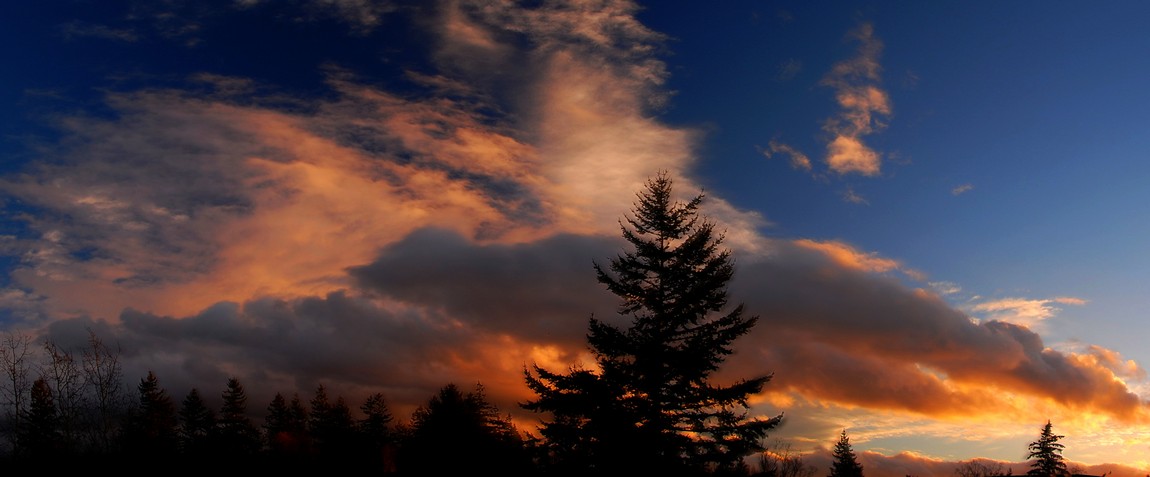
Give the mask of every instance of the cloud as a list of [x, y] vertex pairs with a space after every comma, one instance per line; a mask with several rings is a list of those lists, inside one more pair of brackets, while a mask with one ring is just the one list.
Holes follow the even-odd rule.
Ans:
[[898, 269], [901, 267], [897, 261], [881, 257], [874, 253], [864, 253], [845, 243], [834, 241], [825, 241], [821, 242], [808, 239], [798, 239], [793, 242], [798, 247], [820, 252], [840, 266], [861, 271], [882, 273]]
[[834, 89], [836, 100], [841, 109], [838, 115], [827, 120], [823, 128], [834, 137], [828, 142], [826, 159], [829, 169], [841, 175], [856, 173], [868, 176], [878, 175], [881, 171], [881, 155], [862, 142], [862, 138], [885, 128], [884, 119], [892, 113], [889, 96], [879, 86], [881, 80], [879, 58], [883, 45], [874, 35], [873, 26], [865, 23], [849, 35], [860, 44], [855, 57], [835, 64], [821, 83]]
[[130, 29], [125, 29], [113, 28], [105, 25], [93, 24], [88, 24], [80, 22], [70, 22], [64, 24], [59, 27], [61, 33], [66, 39], [87, 38], [93, 38], [114, 40], [128, 42], [134, 42], [139, 39], [139, 35], [134, 31]]
[[531, 177], [518, 181], [507, 173], [534, 161], [533, 149], [482, 124], [464, 107], [440, 103], [435, 107], [337, 81], [333, 84], [344, 96], [333, 103], [312, 105], [319, 111], [311, 117], [167, 91], [113, 95], [109, 103], [123, 113], [116, 121], [75, 119], [63, 124], [78, 146], [56, 150], [54, 158], [0, 184], [5, 192], [40, 210], [27, 224], [40, 238], [26, 254], [16, 277], [25, 286], [52, 296], [58, 311], [114, 316], [125, 306], [188, 314], [206, 305], [203, 297], [238, 301], [257, 294], [324, 293], [338, 288], [343, 268], [369, 261], [377, 248], [419, 227], [439, 224], [473, 236], [514, 237], [515, 222], [527, 230], [540, 225], [539, 202], [531, 194]]
[[776, 81], [785, 82], [793, 79], [802, 71], [803, 67], [802, 62], [792, 58], [779, 65], [775, 77]]
[[878, 175], [881, 161], [878, 154], [863, 144], [857, 137], [847, 136], [838, 136], [828, 144], [828, 154], [826, 160], [831, 169], [840, 174], [856, 172], [865, 175]]
[[944, 296], [957, 294], [962, 291], [961, 286], [952, 282], [941, 281], [937, 282], [932, 282], [928, 285], [939, 294]]
[[[969, 316], [943, 302], [937, 295], [905, 286], [902, 282], [874, 273], [892, 269], [895, 263], [858, 254], [848, 254], [845, 246], [815, 247], [804, 241], [776, 244], [771, 260], [744, 263], [731, 290], [762, 318], [738, 358], [738, 370], [767, 369], [776, 372], [773, 384], [814, 399], [873, 409], [886, 409], [944, 418], [951, 416], [1008, 416], [1016, 420], [1034, 414], [1036, 409], [1064, 409], [1068, 413], [1090, 412], [1122, 422], [1144, 422], [1149, 415], [1144, 401], [1118, 379], [1109, 367], [1047, 348], [1039, 335], [1023, 326], [1000, 321], [972, 322]], [[1036, 406], [1036, 402], [1049, 402], [1051, 406]]]
[[[524, 366], [535, 364], [561, 370], [576, 362], [593, 362], [583, 341], [590, 315], [612, 320], [618, 302], [594, 278], [593, 260], [606, 261], [621, 248], [620, 239], [596, 236], [560, 235], [532, 242], [515, 244], [479, 243], [452, 231], [428, 227], [382, 249], [375, 260], [349, 270], [353, 286], [323, 295], [284, 297], [255, 297], [242, 302], [219, 301], [191, 315], [164, 315], [127, 308], [115, 323], [83, 317], [53, 321], [43, 335], [67, 349], [83, 346], [87, 328], [98, 329], [103, 339], [124, 351], [127, 377], [155, 370], [176, 396], [198, 386], [223, 385], [228, 376], [242, 376], [254, 402], [268, 402], [275, 392], [306, 394], [320, 383], [354, 403], [374, 392], [386, 392], [398, 416], [406, 415], [444, 383], [482, 382], [495, 403], [516, 403], [531, 397], [521, 378]], [[510, 408], [526, 429], [533, 428], [535, 416]]]
[[852, 188], [847, 188], [842, 194], [843, 200], [850, 203], [857, 204], [865, 205], [869, 205], [869, 201], [863, 196], [859, 194]]
[[383, 17], [387, 14], [395, 11], [398, 7], [391, 2], [383, 2], [367, 0], [311, 0], [314, 7], [323, 11], [328, 11], [351, 24], [356, 31], [362, 33], [368, 32], [381, 25]]
[[768, 145], [768, 148], [762, 152], [768, 159], [779, 153], [784, 154], [789, 157], [791, 166], [795, 169], [810, 171], [812, 167], [809, 157], [800, 151], [789, 145], [779, 142], [775, 140], [771, 140]]
[[584, 319], [592, 314], [609, 317], [614, 311], [617, 302], [594, 279], [593, 262], [603, 263], [624, 245], [619, 240], [594, 236], [559, 235], [529, 243], [476, 245], [451, 232], [429, 229], [416, 232], [390, 247], [370, 264], [351, 268], [349, 272], [359, 287], [398, 301], [440, 309], [448, 315], [496, 333], [513, 334], [521, 339], [550, 344], [559, 344], [568, 349], [578, 349], [587, 323]]
[[1046, 299], [1006, 298], [974, 304], [970, 307], [970, 311], [985, 320], [992, 320], [1008, 322], [1029, 327], [1034, 327], [1044, 320], [1053, 317], [1060, 309], [1054, 304], [1075, 305], [1082, 305], [1087, 302], [1079, 298], [1067, 297], [1057, 297]]
[[956, 196], [961, 195], [973, 189], [975, 187], [971, 184], [967, 183], [968, 184], [963, 184], [955, 187], [951, 189], [951, 193]]

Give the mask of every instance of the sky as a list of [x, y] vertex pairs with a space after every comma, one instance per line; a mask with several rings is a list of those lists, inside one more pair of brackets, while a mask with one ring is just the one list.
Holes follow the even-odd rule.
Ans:
[[618, 225], [647, 180], [665, 170], [682, 199], [704, 193], [704, 214], [721, 228], [737, 265], [730, 297], [760, 319], [714, 379], [774, 375], [752, 404], [753, 414], [785, 417], [770, 439], [788, 444], [824, 473], [829, 449], [844, 428], [871, 477], [952, 475], [953, 463], [986, 457], [1025, 473], [1026, 448], [1048, 420], [1063, 438], [1066, 458], [1084, 471], [1121, 477], [1150, 473], [1150, 382], [1147, 378], [1150, 255], [1145, 253], [1150, 147], [1148, 2], [621, 1], [117, 0], [17, 0], [0, 5], [0, 329], [65, 344], [83, 344], [89, 330], [119, 347], [129, 383], [153, 371], [177, 399], [193, 387], [212, 397], [236, 375], [258, 408], [276, 393], [308, 395], [320, 384], [352, 403], [379, 391], [402, 418], [447, 383], [482, 384], [490, 400], [530, 433], [540, 419], [515, 405], [532, 397], [521, 373], [531, 363], [557, 370], [591, 359], [585, 340], [589, 316], [617, 320], [615, 298], [596, 282], [593, 267], [625, 250]]

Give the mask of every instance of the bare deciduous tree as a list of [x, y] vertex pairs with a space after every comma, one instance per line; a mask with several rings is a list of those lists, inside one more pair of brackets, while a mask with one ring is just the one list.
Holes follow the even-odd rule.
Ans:
[[98, 451], [108, 452], [117, 433], [126, 403], [127, 396], [123, 388], [122, 372], [118, 350], [114, 351], [106, 345], [93, 331], [89, 329], [88, 347], [82, 352], [82, 365], [85, 385], [90, 390], [94, 404], [95, 423], [92, 427], [92, 443]]
[[774, 444], [761, 453], [759, 457], [759, 475], [767, 477], [811, 477], [817, 472], [817, 468], [804, 462], [801, 454], [793, 449], [791, 444], [776, 440]]
[[85, 408], [84, 381], [84, 376], [79, 364], [72, 353], [59, 347], [55, 342], [45, 340], [44, 349], [46, 356], [46, 363], [43, 367], [41, 374], [52, 390], [55, 404], [59, 418], [60, 432], [66, 446], [75, 445], [78, 441], [82, 413]]
[[1011, 470], [1005, 467], [1003, 463], [985, 459], [974, 459], [960, 463], [955, 472], [956, 477], [1004, 477], [1012, 474]]
[[8, 436], [13, 452], [18, 451], [20, 446], [19, 439], [21, 432], [21, 422], [27, 411], [29, 395], [31, 387], [30, 372], [31, 365], [30, 356], [30, 344], [33, 338], [24, 334], [11, 332], [6, 334], [0, 346], [0, 364], [3, 368], [4, 374], [3, 384], [0, 388], [5, 408], [4, 419], [4, 432]]

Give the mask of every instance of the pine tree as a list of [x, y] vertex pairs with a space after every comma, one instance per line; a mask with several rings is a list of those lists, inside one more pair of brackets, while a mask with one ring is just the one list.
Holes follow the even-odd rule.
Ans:
[[[413, 413], [410, 426], [404, 429], [398, 456], [398, 471], [408, 475], [459, 475], [475, 473], [478, 468], [499, 475], [529, 475], [528, 458], [521, 437], [509, 418], [500, 415], [497, 407], [487, 401], [483, 387], [478, 384], [473, 392], [464, 393], [455, 384], [448, 384]], [[449, 460], [442, 457], [445, 452], [450, 452], [452, 456]]]
[[50, 387], [45, 379], [41, 378], [33, 382], [30, 391], [28, 408], [23, 416], [23, 425], [19, 430], [20, 445], [18, 458], [26, 459], [28, 463], [45, 464], [39, 460], [61, 457], [59, 453], [62, 434], [60, 428], [60, 420]]
[[247, 397], [243, 386], [237, 378], [233, 377], [227, 381], [227, 387], [222, 396], [223, 402], [217, 422], [216, 433], [216, 441], [222, 454], [234, 457], [250, 457], [254, 455], [260, 450], [261, 444], [259, 432], [247, 414]]
[[317, 388], [311, 403], [311, 411], [309, 427], [310, 433], [317, 456], [323, 461], [330, 463], [346, 461], [348, 452], [353, 451], [355, 434], [355, 422], [347, 405], [342, 397], [338, 397], [334, 403], [329, 399], [325, 385], [320, 384]]
[[553, 465], [601, 473], [636, 472], [698, 472], [741, 467], [744, 457], [762, 450], [761, 439], [781, 421], [781, 416], [765, 419], [748, 417], [748, 397], [760, 392], [770, 375], [741, 380], [731, 385], [714, 385], [710, 377], [733, 351], [732, 342], [753, 328], [758, 318], [745, 316], [742, 304], [728, 308], [727, 284], [735, 272], [731, 252], [719, 249], [724, 238], [698, 213], [704, 197], [701, 193], [685, 203], [672, 200], [672, 179], [664, 171], [648, 182], [631, 215], [621, 224], [622, 236], [634, 249], [611, 260], [609, 271], [595, 262], [596, 279], [621, 299], [618, 314], [631, 317], [630, 327], [624, 329], [592, 317], [587, 341], [595, 355], [599, 371], [573, 367], [563, 375], [535, 366], [525, 372], [527, 383], [539, 398], [522, 404], [525, 409], [552, 414], [540, 429]]
[[308, 412], [300, 400], [298, 394], [294, 395], [290, 404], [281, 393], [277, 393], [267, 408], [264, 427], [268, 453], [271, 457], [270, 465], [278, 470], [300, 471], [305, 465], [311, 465], [312, 455], [311, 438], [308, 431]]
[[274, 455], [293, 453], [298, 453], [298, 447], [292, 435], [290, 411], [286, 400], [281, 393], [277, 393], [268, 406], [264, 427], [268, 449]]
[[358, 421], [357, 428], [369, 443], [380, 448], [391, 439], [389, 427], [394, 418], [382, 393], [375, 393], [368, 397], [360, 408], [364, 417]]
[[1064, 477], [1070, 475], [1062, 453], [1064, 446], [1057, 442], [1065, 436], [1053, 434], [1051, 421], [1049, 421], [1043, 426], [1039, 439], [1029, 444], [1028, 459], [1035, 459], [1027, 473], [1028, 476], [1039, 477]]
[[395, 451], [391, 426], [393, 416], [387, 403], [382, 393], [376, 393], [369, 396], [360, 407], [363, 416], [357, 423], [357, 429], [359, 433], [365, 459], [365, 466], [375, 471], [390, 472], [395, 472], [394, 457]]
[[179, 413], [180, 424], [179, 429], [180, 448], [184, 455], [194, 459], [208, 455], [210, 451], [210, 439], [213, 434], [216, 423], [215, 412], [207, 406], [197, 388], [192, 388], [184, 398]]
[[126, 443], [126, 450], [138, 456], [149, 459], [167, 459], [176, 453], [178, 444], [178, 420], [176, 408], [165, 390], [160, 386], [158, 377], [150, 370], [146, 377], [142, 378], [138, 386], [139, 398], [138, 406], [129, 421], [125, 431]]
[[863, 477], [863, 468], [858, 462], [855, 454], [844, 429], [841, 433], [839, 438], [833, 450], [833, 461], [830, 474], [830, 477]]

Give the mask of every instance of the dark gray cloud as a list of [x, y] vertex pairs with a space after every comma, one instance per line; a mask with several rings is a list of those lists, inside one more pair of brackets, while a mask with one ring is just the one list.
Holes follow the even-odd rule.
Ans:
[[[83, 348], [90, 329], [122, 351], [128, 382], [152, 369], [178, 396], [193, 387], [223, 386], [229, 376], [240, 376], [256, 403], [269, 400], [275, 392], [308, 394], [319, 382], [354, 402], [371, 392], [384, 391], [400, 410], [416, 406], [444, 384], [484, 382], [494, 401], [510, 407], [523, 396], [522, 367], [532, 363], [531, 347], [552, 346], [560, 352], [559, 362], [573, 363], [582, 349], [589, 315], [611, 315], [617, 302], [595, 280], [591, 259], [607, 260], [620, 249], [617, 240], [599, 237], [563, 235], [525, 244], [478, 245], [453, 232], [425, 228], [382, 250], [377, 261], [349, 270], [358, 287], [320, 297], [258, 298], [243, 303], [219, 302], [192, 316], [172, 317], [127, 308], [115, 323], [84, 318], [55, 321], [45, 337], [68, 348]], [[510, 336], [507, 347], [498, 345]]]
[[564, 234], [530, 243], [478, 245], [469, 242], [455, 233], [425, 228], [384, 250], [378, 259], [369, 265], [352, 268], [349, 272], [361, 287], [396, 300], [442, 310], [446, 314], [492, 332], [513, 334], [522, 339], [576, 346], [572, 339], [582, 339], [590, 314], [602, 316], [614, 313], [616, 300], [595, 279], [593, 260], [605, 263], [622, 249], [618, 239]]
[[977, 323], [930, 292], [910, 287], [894, 278], [836, 265], [821, 254], [780, 241], [772, 258], [745, 262], [730, 289], [762, 320], [742, 345], [743, 353], [737, 357], [737, 370], [768, 367], [776, 372], [775, 385], [843, 404], [912, 411], [930, 415], [974, 415], [1002, 405], [999, 393], [1016, 393], [1051, 399], [1071, 409], [1099, 411], [1133, 423], [1146, 417], [1147, 404], [1123, 383], [1115, 379], [1112, 370], [1073, 354], [1050, 349], [1036, 333], [1022, 326], [996, 321]]

